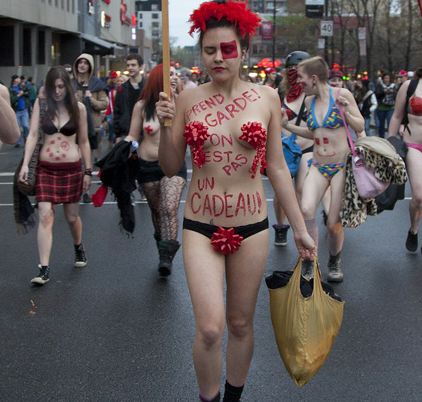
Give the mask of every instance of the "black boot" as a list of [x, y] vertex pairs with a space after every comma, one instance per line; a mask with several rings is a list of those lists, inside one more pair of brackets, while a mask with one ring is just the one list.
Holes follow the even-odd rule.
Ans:
[[161, 240], [161, 235], [158, 233], [154, 233], [154, 238], [156, 242], [157, 250], [159, 250], [159, 243]]
[[171, 275], [172, 263], [174, 257], [178, 250], [180, 246], [179, 242], [175, 240], [160, 240], [158, 243], [158, 248], [160, 260], [158, 269], [161, 276], [165, 277]]

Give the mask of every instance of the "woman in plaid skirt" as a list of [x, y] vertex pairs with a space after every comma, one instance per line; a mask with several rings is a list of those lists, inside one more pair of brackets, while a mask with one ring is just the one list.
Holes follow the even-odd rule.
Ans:
[[[87, 261], [82, 243], [82, 223], [79, 214], [79, 200], [82, 193], [87, 191], [91, 182], [92, 169], [90, 149], [87, 132], [87, 119], [84, 105], [76, 101], [71, 86], [69, 75], [64, 68], [59, 66], [51, 68], [47, 74], [45, 82], [44, 94], [37, 99], [34, 106], [29, 135], [26, 144], [23, 163], [18, 179], [25, 182], [28, 176], [28, 165], [37, 142], [38, 132], [42, 129], [43, 141], [36, 176], [36, 199], [38, 204], [39, 220], [37, 239], [40, 259], [39, 272], [30, 282], [36, 285], [43, 285], [49, 281], [49, 262], [52, 245], [55, 204], [63, 204], [65, 216], [71, 231], [74, 244], [75, 254], [74, 266], [79, 268], [87, 266]], [[86, 166], [84, 172], [82, 166]]]

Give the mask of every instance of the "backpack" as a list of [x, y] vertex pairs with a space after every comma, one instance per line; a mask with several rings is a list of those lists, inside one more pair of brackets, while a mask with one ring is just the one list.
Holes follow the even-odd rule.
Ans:
[[409, 84], [406, 95], [405, 111], [404, 114], [401, 124], [404, 125], [404, 131], [407, 131], [406, 130], [411, 134], [410, 130], [408, 127], [409, 120], [408, 119], [408, 104], [411, 97], [415, 92], [418, 84], [419, 83], [419, 79], [412, 79]]
[[[296, 143], [297, 135], [293, 133], [290, 136], [282, 138], [283, 154], [292, 177], [296, 176], [299, 169], [302, 153], [301, 147]], [[296, 121], [295, 125], [299, 125], [303, 115], [305, 107], [305, 103], [303, 101], [298, 115]]]

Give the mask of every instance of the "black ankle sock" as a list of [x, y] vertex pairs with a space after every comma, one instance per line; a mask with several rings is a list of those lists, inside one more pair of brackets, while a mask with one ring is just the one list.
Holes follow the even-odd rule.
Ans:
[[240, 401], [240, 398], [243, 391], [244, 386], [237, 387], [233, 386], [226, 381], [225, 386], [225, 391], [224, 395], [223, 402], [236, 402]]
[[340, 258], [341, 252], [337, 253], [339, 254], [333, 256], [333, 255], [330, 254], [329, 261], [330, 264], [336, 263], [339, 258]]
[[74, 246], [75, 250], [79, 250], [81, 248], [82, 244], [82, 243], [78, 244], [79, 245], [74, 244]]
[[218, 393], [215, 397], [211, 399], [207, 399], [203, 397], [200, 394], [199, 397], [201, 402], [220, 402], [220, 392], [218, 392]]

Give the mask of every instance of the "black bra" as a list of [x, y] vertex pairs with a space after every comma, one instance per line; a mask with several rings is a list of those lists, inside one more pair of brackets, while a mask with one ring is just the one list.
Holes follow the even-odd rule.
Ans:
[[43, 123], [42, 125], [42, 129], [44, 133], [48, 135], [52, 135], [58, 133], [60, 133], [66, 136], [71, 136], [75, 134], [76, 130], [76, 128], [74, 124], [69, 120], [67, 121], [65, 125], [58, 129], [50, 118], [46, 118]]

